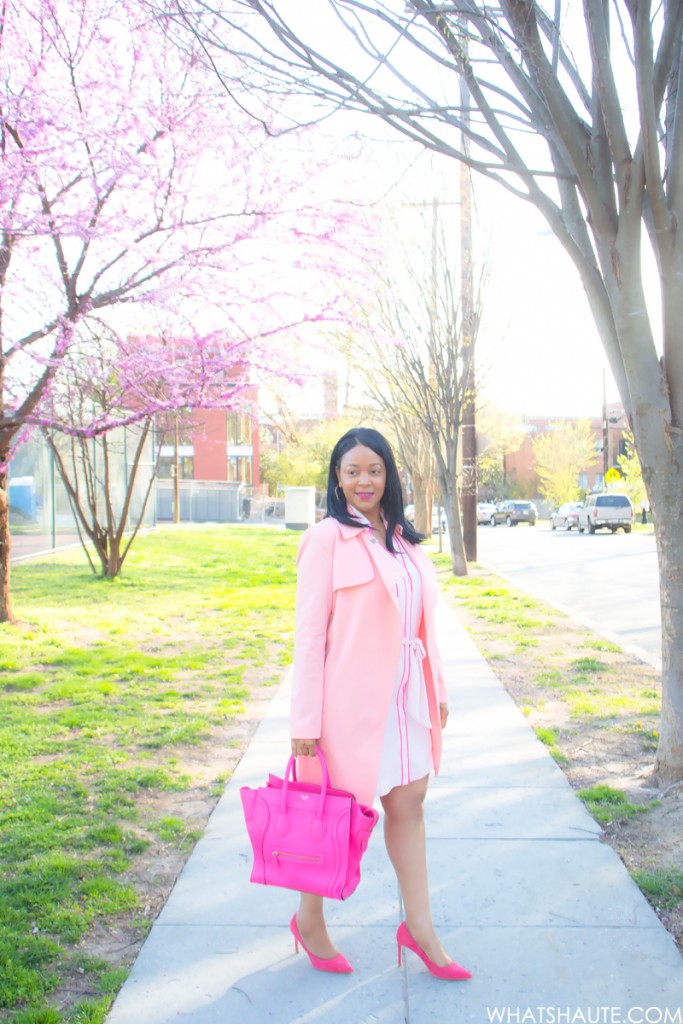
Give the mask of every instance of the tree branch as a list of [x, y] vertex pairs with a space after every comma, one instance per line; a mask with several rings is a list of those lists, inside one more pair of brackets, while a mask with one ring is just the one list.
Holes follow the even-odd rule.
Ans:
[[634, 27], [635, 43], [636, 76], [640, 122], [640, 154], [643, 161], [647, 191], [656, 231], [662, 237], [660, 243], [664, 241], [664, 236], [670, 231], [671, 223], [662, 180], [659, 152], [658, 119], [653, 88], [653, 44], [650, 21], [650, 0], [639, 0], [637, 7]]

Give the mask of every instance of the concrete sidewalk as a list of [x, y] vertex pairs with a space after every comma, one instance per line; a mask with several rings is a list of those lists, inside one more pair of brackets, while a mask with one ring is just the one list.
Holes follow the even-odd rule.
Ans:
[[486, 1024], [494, 1019], [504, 1024], [683, 1024], [683, 958], [611, 848], [599, 842], [600, 831], [454, 616], [442, 601], [438, 625], [452, 712], [444, 738], [443, 774], [431, 783], [426, 812], [434, 920], [448, 951], [474, 973], [471, 982], [449, 983], [433, 979], [415, 956], [406, 951], [403, 969], [396, 967], [395, 929], [402, 918], [396, 881], [384, 849], [380, 822], [364, 859], [362, 884], [347, 903], [328, 902], [328, 921], [336, 943], [356, 967], [352, 976], [328, 975], [313, 970], [304, 954], [295, 957], [288, 924], [297, 902], [293, 893], [249, 885], [251, 854], [242, 816], [239, 786], [262, 784], [270, 770], [282, 774], [289, 753], [287, 684], [278, 692], [147, 940], [109, 1016], [107, 1024], [302, 1024], [312, 1022], [355, 1024]]

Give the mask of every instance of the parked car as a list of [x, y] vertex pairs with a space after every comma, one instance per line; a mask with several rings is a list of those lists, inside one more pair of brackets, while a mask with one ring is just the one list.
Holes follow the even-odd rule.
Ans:
[[405, 506], [404, 511], [404, 515], [407, 521], [412, 524], [414, 523], [415, 512], [415, 508], [414, 504], [410, 504]]
[[620, 526], [626, 533], [630, 533], [634, 519], [634, 512], [632, 503], [626, 494], [612, 493], [590, 494], [584, 505], [579, 511], [578, 530], [592, 534], [597, 530], [603, 528], [609, 529], [614, 533]]
[[566, 502], [550, 514], [550, 524], [551, 530], [555, 530], [559, 527], [569, 530], [578, 526], [578, 515], [579, 511], [583, 506], [583, 502]]
[[477, 503], [477, 521], [478, 525], [483, 523], [488, 524], [490, 523], [492, 515], [494, 514], [496, 507], [495, 503], [483, 501]]
[[532, 526], [536, 526], [537, 512], [535, 505], [531, 501], [511, 500], [499, 502], [490, 518], [490, 522], [492, 526], [505, 522], [509, 527], [518, 525], [521, 522], [525, 522]]

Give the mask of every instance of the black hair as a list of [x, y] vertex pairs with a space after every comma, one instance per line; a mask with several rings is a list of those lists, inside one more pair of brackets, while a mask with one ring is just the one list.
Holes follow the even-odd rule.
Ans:
[[339, 497], [337, 472], [343, 456], [358, 444], [369, 448], [383, 460], [386, 472], [385, 490], [381, 502], [381, 508], [387, 523], [387, 549], [394, 553], [392, 538], [397, 526], [402, 528], [402, 538], [412, 544], [419, 544], [424, 538], [405, 518], [403, 507], [403, 497], [400, 479], [392, 449], [384, 436], [373, 428], [357, 427], [346, 432], [336, 443], [331, 453], [327, 489], [327, 515], [345, 524], [363, 528], [358, 520], [349, 513], [345, 496]]

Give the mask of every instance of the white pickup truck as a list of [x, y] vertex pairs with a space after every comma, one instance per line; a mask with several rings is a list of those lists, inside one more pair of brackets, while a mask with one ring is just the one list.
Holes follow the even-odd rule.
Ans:
[[634, 519], [634, 512], [632, 504], [627, 494], [612, 493], [590, 494], [584, 504], [578, 511], [578, 529], [581, 534], [585, 531], [592, 535], [596, 530], [603, 528], [609, 529], [614, 533], [620, 526], [626, 533], [630, 533]]

